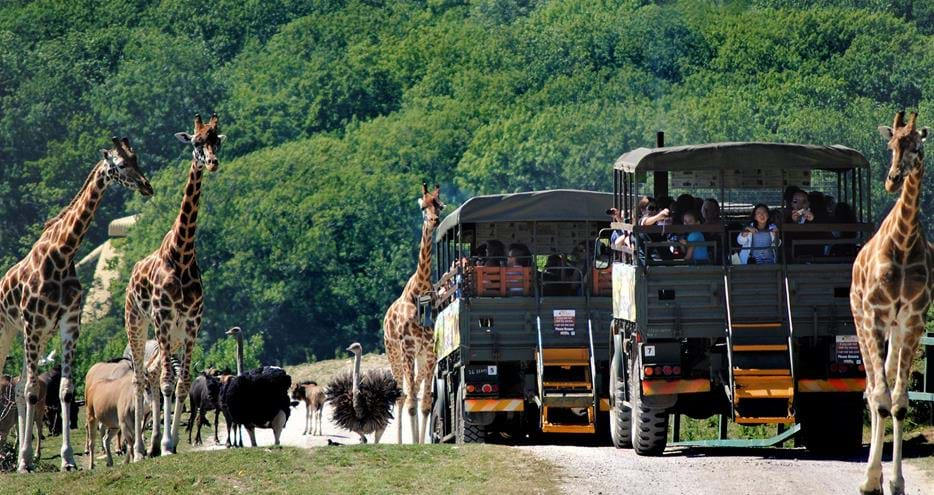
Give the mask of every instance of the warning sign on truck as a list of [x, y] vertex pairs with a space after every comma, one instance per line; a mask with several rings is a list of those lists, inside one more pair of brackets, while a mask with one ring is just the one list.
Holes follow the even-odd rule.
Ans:
[[557, 334], [567, 336], [575, 336], [575, 321], [576, 319], [575, 310], [553, 310], [554, 324], [554, 329]]
[[844, 363], [854, 365], [858, 365], [862, 363], [858, 340], [857, 336], [853, 335], [848, 335], [846, 336], [836, 336], [836, 361], [839, 363]]

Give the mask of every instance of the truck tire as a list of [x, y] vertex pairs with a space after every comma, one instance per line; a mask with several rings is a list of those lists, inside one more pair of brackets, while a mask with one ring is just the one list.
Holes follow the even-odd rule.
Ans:
[[465, 421], [463, 407], [464, 402], [462, 390], [462, 385], [460, 385], [458, 391], [456, 403], [455, 426], [455, 441], [457, 445], [476, 443], [485, 443], [485, 432], [482, 426], [470, 424]]
[[862, 448], [863, 419], [864, 409], [861, 394], [847, 394], [822, 393], [809, 395], [801, 404], [801, 416], [799, 420], [802, 428], [801, 433], [803, 442], [808, 451], [821, 455], [836, 455], [849, 456], [859, 454]]
[[[620, 370], [611, 370], [611, 384], [614, 394], [614, 404], [609, 413], [610, 433], [611, 440], [614, 447], [621, 449], [628, 449], [632, 448], [632, 410], [623, 404], [626, 397], [625, 385], [626, 381], [623, 377], [619, 376], [619, 372], [624, 368], [625, 364], [621, 364]], [[621, 363], [625, 363], [625, 358], [622, 358]]]
[[660, 456], [664, 451], [667, 444], [667, 435], [669, 416], [665, 408], [654, 408], [645, 403], [642, 396], [640, 375], [641, 359], [636, 357], [630, 373], [630, 401], [632, 405], [632, 446], [636, 453], [643, 456]]

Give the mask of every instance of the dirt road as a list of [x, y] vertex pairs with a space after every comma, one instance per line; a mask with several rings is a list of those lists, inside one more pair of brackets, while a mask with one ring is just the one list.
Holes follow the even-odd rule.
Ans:
[[[521, 447], [562, 467], [565, 473], [564, 492], [571, 493], [612, 494], [693, 495], [755, 495], [788, 494], [852, 495], [858, 493], [858, 485], [862, 480], [865, 457], [845, 460], [818, 459], [799, 449], [729, 449], [669, 448], [663, 457], [639, 457], [631, 450], [618, 450], [612, 447], [548, 446]], [[912, 466], [903, 463], [908, 495], [934, 495], [934, 483]], [[886, 462], [884, 476], [891, 471]]]
[[[816, 459], [799, 449], [727, 449], [669, 448], [664, 456], [654, 458], [637, 456], [630, 450], [620, 450], [610, 447], [586, 447], [562, 445], [517, 446], [556, 464], [561, 470], [564, 491], [569, 494], [708, 495], [789, 495], [854, 495], [862, 479], [865, 457], [842, 460]], [[281, 439], [282, 444], [304, 448], [327, 445], [327, 439], [344, 444], [358, 444], [357, 436], [341, 430], [330, 422], [330, 409], [325, 407], [324, 436], [302, 435], [305, 418], [304, 403], [293, 409]], [[926, 479], [923, 473], [912, 465], [905, 464], [905, 476], [909, 495], [934, 495], [934, 480]], [[272, 430], [256, 430], [259, 446], [273, 445]], [[396, 425], [392, 423], [380, 443], [396, 443]], [[403, 439], [407, 443], [411, 440], [408, 425], [404, 424]], [[886, 461], [884, 475], [891, 473]], [[219, 445], [206, 448], [224, 448]]]

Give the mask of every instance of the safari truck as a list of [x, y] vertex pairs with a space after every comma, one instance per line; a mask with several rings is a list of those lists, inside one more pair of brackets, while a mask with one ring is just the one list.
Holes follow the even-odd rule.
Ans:
[[[849, 304], [852, 264], [859, 249], [872, 231], [867, 160], [858, 152], [847, 147], [749, 142], [635, 149], [620, 156], [614, 164], [614, 206], [621, 214], [612, 227], [618, 240], [612, 253], [612, 320], [609, 346], [611, 439], [617, 448], [633, 448], [640, 455], [660, 455], [666, 447], [670, 419], [721, 417], [721, 439], [725, 439], [727, 419], [742, 425], [772, 424], [787, 425], [805, 446], [814, 451], [853, 451], [861, 446], [865, 376]], [[720, 219], [711, 213], [707, 222], [679, 222], [680, 215], [700, 198], [720, 204]], [[688, 260], [673, 253], [690, 248], [706, 248], [707, 260]], [[752, 215], [755, 205], [768, 216], [763, 225]], [[679, 198], [661, 217], [657, 211], [673, 197]], [[741, 235], [764, 240], [752, 248]]]
[[602, 270], [593, 268], [594, 241], [609, 224], [608, 210], [613, 204], [613, 194], [574, 190], [552, 190], [470, 198], [441, 222], [435, 233], [435, 348], [437, 357], [431, 439], [436, 442], [481, 442], [486, 440], [525, 437], [542, 433], [578, 434], [591, 438], [602, 429], [607, 436], [609, 335], [612, 273], [605, 261]]

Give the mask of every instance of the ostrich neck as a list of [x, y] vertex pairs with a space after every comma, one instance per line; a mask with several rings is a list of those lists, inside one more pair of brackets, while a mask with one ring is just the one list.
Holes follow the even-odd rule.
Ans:
[[352, 392], [356, 397], [359, 387], [360, 377], [361, 357], [359, 354], [355, 353], [353, 370], [352, 377]]
[[243, 340], [242, 335], [238, 333], [236, 337], [237, 345], [237, 354], [236, 358], [237, 370], [237, 375], [240, 376], [243, 374]]

